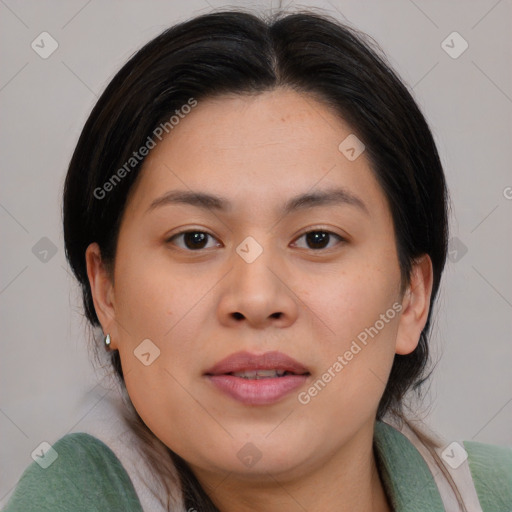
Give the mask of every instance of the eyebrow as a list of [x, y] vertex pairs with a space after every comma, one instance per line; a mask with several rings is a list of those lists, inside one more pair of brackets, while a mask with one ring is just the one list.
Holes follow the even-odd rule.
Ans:
[[[282, 214], [286, 215], [293, 212], [310, 208], [330, 205], [335, 204], [344, 204], [358, 208], [363, 212], [369, 215], [369, 211], [365, 204], [360, 198], [343, 188], [335, 188], [322, 191], [302, 194], [289, 199], [282, 209]], [[217, 195], [203, 192], [183, 191], [170, 191], [152, 201], [147, 211], [151, 211], [157, 208], [174, 204], [188, 204], [205, 210], [228, 211], [232, 209], [232, 204], [227, 199]]]

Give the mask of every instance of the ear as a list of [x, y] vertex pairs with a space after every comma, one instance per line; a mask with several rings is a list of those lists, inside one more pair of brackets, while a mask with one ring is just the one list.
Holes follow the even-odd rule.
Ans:
[[410, 283], [402, 299], [402, 313], [399, 322], [396, 341], [396, 353], [403, 355], [409, 354], [417, 347], [421, 333], [426, 323], [429, 312], [433, 278], [432, 263], [429, 255], [424, 255], [416, 260], [411, 270]]
[[85, 254], [87, 273], [90, 285], [95, 310], [102, 327], [104, 334], [111, 334], [111, 344], [110, 346], [113, 350], [118, 348], [115, 342], [118, 338], [117, 333], [117, 325], [115, 319], [115, 313], [114, 290], [112, 279], [101, 257], [101, 251], [97, 243], [93, 243], [88, 246]]

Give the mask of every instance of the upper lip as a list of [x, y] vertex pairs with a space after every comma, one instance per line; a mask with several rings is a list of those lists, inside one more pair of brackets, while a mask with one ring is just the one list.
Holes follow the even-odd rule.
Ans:
[[234, 353], [223, 359], [205, 372], [206, 375], [219, 375], [252, 370], [282, 370], [297, 374], [304, 374], [309, 373], [307, 368], [294, 359], [287, 355], [277, 351], [267, 352], [259, 355], [244, 351]]

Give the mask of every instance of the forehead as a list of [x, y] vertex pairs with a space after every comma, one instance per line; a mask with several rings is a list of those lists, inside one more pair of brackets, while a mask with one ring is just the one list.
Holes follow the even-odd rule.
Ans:
[[354, 135], [350, 126], [327, 106], [310, 96], [285, 89], [278, 89], [255, 95], [231, 95], [200, 101], [148, 155], [137, 184], [139, 199], [146, 204], [163, 193], [173, 189], [194, 191], [199, 190], [222, 196], [230, 196], [233, 204], [248, 207], [248, 201], [261, 206], [268, 202], [284, 202], [287, 198], [308, 192], [342, 186], [349, 192], [367, 197], [370, 204], [385, 207], [385, 198], [376, 181], [364, 152], [354, 160], [349, 160], [339, 148], [343, 141]]

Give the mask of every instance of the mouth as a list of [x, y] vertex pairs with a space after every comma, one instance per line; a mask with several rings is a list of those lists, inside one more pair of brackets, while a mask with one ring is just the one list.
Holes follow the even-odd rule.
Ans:
[[238, 352], [224, 359], [206, 371], [204, 375], [215, 388], [235, 400], [248, 405], [268, 405], [278, 402], [294, 390], [303, 385], [311, 374], [307, 368], [292, 358], [279, 352], [268, 352], [260, 355], [252, 354], [248, 352]]
[[303, 375], [310, 372], [306, 367], [291, 357], [278, 351], [267, 352], [262, 354], [253, 354], [246, 351], [242, 351], [231, 354], [217, 363], [205, 372], [206, 375], [222, 375], [231, 374], [245, 378], [264, 378], [281, 377], [287, 374]]
[[281, 369], [260, 369], [256, 370], [248, 370], [237, 372], [233, 372], [226, 374], [245, 379], [251, 380], [255, 380], [273, 378], [279, 378], [291, 375], [304, 375], [302, 374], [297, 374], [293, 372]]

